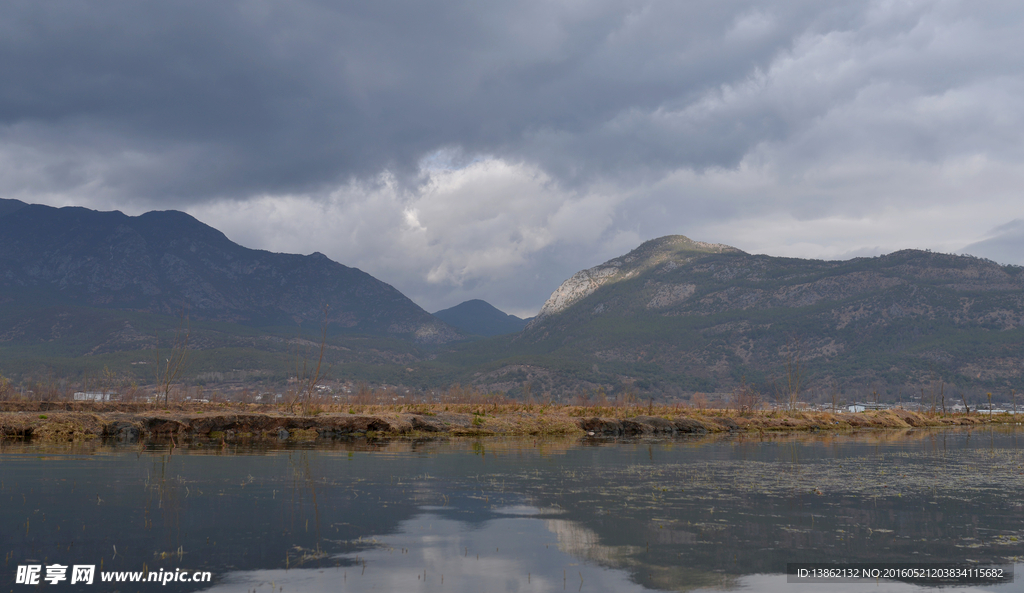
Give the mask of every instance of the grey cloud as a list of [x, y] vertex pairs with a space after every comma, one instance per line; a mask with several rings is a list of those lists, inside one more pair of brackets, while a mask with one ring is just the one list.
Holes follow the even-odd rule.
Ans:
[[961, 251], [967, 253], [992, 260], [1004, 264], [1024, 265], [1024, 220], [1016, 219], [992, 229], [988, 238], [963, 247]]
[[[45, 151], [45, 167], [84, 171], [66, 178], [45, 176], [47, 182], [123, 197], [185, 203], [225, 197], [314, 191], [353, 178], [371, 178], [384, 169], [414, 177], [419, 159], [442, 146], [539, 163], [564, 182], [592, 179], [598, 173], [624, 176], [685, 166], [732, 166], [757, 143], [782, 138], [800, 127], [775, 105], [727, 105], [705, 112], [707, 95], [726, 85], [740, 85], [793, 45], [800, 35], [850, 26], [866, 18], [857, 3], [826, 7], [810, 2], [725, 2], [708, 5], [661, 1], [611, 1], [564, 4], [547, 2], [306, 2], [290, 2], [6, 3], [0, 10], [5, 29], [0, 45], [5, 83], [0, 91], [0, 143]], [[38, 161], [14, 161], [23, 168], [34, 168]]]
[[[974, 241], [997, 220], [1024, 216], [1013, 188], [1019, 187], [1024, 131], [1021, 23], [1024, 12], [1016, 2], [741, 0], [701, 3], [664, 0], [369, 2], [312, 0], [109, 2], [62, 3], [13, 0], [0, 5], [0, 197], [125, 209], [184, 208], [250, 246], [288, 251], [319, 251], [380, 276], [434, 310], [477, 296], [518, 312], [537, 307], [561, 279], [656, 236], [677, 232], [750, 250], [780, 249], [787, 254], [836, 257], [916, 246], [942, 249], [928, 233], [962, 244]], [[439, 171], [468, 171], [438, 190]], [[979, 205], [967, 213], [959, 206], [970, 196]], [[903, 230], [904, 220], [926, 220]], [[996, 245], [1002, 235], [975, 245]]]

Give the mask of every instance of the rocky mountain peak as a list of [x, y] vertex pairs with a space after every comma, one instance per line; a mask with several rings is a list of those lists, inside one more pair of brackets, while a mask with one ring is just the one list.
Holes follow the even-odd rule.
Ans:
[[642, 272], [660, 266], [670, 269], [683, 265], [702, 255], [729, 253], [743, 254], [744, 252], [728, 245], [696, 241], [681, 235], [670, 235], [645, 242], [625, 255], [610, 260], [595, 267], [578, 272], [564, 282], [554, 291], [530, 325], [531, 327], [547, 316], [559, 313], [593, 293], [602, 286], [633, 277]]

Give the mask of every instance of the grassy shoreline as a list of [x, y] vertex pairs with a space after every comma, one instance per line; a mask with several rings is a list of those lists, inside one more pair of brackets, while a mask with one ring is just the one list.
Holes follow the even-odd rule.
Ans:
[[205, 439], [232, 441], [251, 439], [300, 440], [386, 436], [473, 436], [560, 435], [580, 437], [707, 434], [735, 432], [846, 431], [862, 429], [895, 429], [1019, 423], [1019, 418], [1009, 414], [927, 414], [898, 409], [852, 413], [845, 412], [700, 410], [670, 406], [582, 406], [518, 403], [472, 404], [422, 404], [321, 406], [314, 410], [299, 410], [286, 407], [236, 404], [130, 404], [71, 402], [0, 402], [0, 438], [60, 442], [105, 438], [131, 442], [156, 438]]

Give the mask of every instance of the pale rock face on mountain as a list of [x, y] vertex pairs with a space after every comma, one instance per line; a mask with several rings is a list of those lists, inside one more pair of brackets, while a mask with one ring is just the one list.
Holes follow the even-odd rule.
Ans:
[[696, 284], [673, 284], [665, 286], [660, 286], [657, 290], [654, 296], [647, 305], [647, 309], [660, 309], [673, 306], [682, 302], [694, 294], [696, 290]]
[[[669, 270], [688, 262], [687, 255], [732, 252], [740, 251], [727, 245], [694, 241], [686, 237], [677, 235], [664, 237], [646, 242], [624, 256], [610, 260], [598, 266], [578, 272], [560, 285], [547, 300], [536, 317], [528, 327], [532, 327], [545, 317], [560, 313], [579, 301], [594, 293], [605, 284], [626, 279], [654, 266], [664, 264]], [[649, 308], [655, 309], [678, 303], [693, 294], [696, 288], [693, 284], [682, 287], [667, 287], [651, 301]]]
[[599, 266], [578, 272], [564, 282], [556, 289], [545, 303], [539, 313], [538, 318], [561, 312], [576, 302], [590, 295], [619, 271], [615, 264]]

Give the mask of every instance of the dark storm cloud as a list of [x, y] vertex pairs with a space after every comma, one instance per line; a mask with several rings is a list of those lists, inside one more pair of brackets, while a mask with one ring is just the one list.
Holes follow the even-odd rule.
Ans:
[[558, 281], [660, 235], [679, 233], [752, 251], [803, 257], [839, 257], [919, 246], [948, 252], [982, 239], [989, 228], [1024, 215], [1017, 190], [1024, 182], [1024, 20], [1019, 3], [981, 0], [770, 1], [587, 0], [318, 2], [312, 0], [47, 2], [14, 0], [0, 4], [0, 197], [139, 212], [154, 208], [183, 208], [247, 246], [304, 253], [318, 251], [379, 276], [433, 311], [479, 296], [520, 315], [534, 313]]
[[680, 113], [711, 89], [742, 79], [790, 46], [795, 33], [832, 26], [858, 16], [850, 8], [808, 9], [816, 4], [795, 2], [775, 6], [771, 14], [758, 12], [759, 3], [553, 2], [170, 2], [150, 3], [116, 2], [7, 2], [0, 9], [3, 84], [0, 88], [0, 136], [8, 146], [40, 153], [33, 159], [12, 157], [21, 169], [49, 168], [50, 173], [34, 181], [47, 190], [87, 187], [114, 197], [169, 199], [176, 202], [255, 194], [310, 191], [354, 177], [370, 177], [385, 169], [409, 175], [423, 156], [441, 147], [536, 161], [565, 180], [605, 171], [625, 175], [680, 166], [734, 165], [756, 142], [785, 136], [792, 124], [770, 110], [710, 117]]

